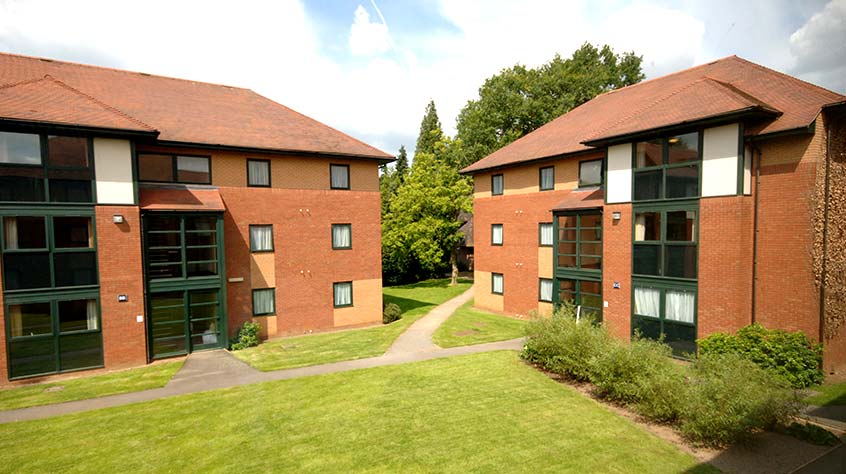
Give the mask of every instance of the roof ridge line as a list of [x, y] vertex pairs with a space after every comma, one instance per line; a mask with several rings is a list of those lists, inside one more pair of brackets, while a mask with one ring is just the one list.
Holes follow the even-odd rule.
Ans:
[[736, 55], [730, 55], [701, 64], [696, 65], [677, 71], [672, 72], [656, 77], [644, 80], [634, 84], [604, 92], [598, 95], [597, 97], [614, 93], [646, 84], [650, 83], [657, 80], [662, 79], [684, 73], [700, 68], [706, 67], [722, 61], [734, 58], [741, 59]]
[[778, 113], [780, 115], [784, 113], [775, 107], [737, 86], [729, 82], [724, 81], [708, 76], [704, 76], [708, 79], [716, 83], [720, 86], [726, 89], [731, 93], [739, 96], [743, 99], [757, 104], [758, 105]]
[[743, 58], [737, 57], [738, 60], [762, 70], [779, 75], [781, 77], [805, 87], [809, 87], [826, 93], [835, 95], [841, 98], [846, 98], [846, 95], [827, 89], [823, 87], [803, 80], [780, 71], [761, 65]]
[[22, 85], [30, 84], [46, 80], [45, 77], [38, 77], [40, 78], [29, 79], [18, 81], [0, 85], [0, 89], [6, 89], [16, 87]]

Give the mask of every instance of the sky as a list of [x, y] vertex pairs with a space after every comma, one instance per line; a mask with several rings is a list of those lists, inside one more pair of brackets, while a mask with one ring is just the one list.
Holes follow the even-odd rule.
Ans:
[[840, 93], [846, 93], [846, 0], [565, 1], [519, 0], [277, 0], [269, 1], [165, 0], [119, 1], [110, 0], [38, 1], [0, 0], [0, 51], [53, 58], [248, 88], [394, 155], [402, 144], [412, 153], [426, 104], [434, 99], [445, 133], [455, 134], [455, 118], [467, 101], [476, 98], [485, 79], [517, 63], [532, 67], [548, 62], [556, 53], [568, 58], [582, 43], [608, 44], [618, 53], [633, 51], [643, 57], [643, 68], [648, 79], [734, 54]]

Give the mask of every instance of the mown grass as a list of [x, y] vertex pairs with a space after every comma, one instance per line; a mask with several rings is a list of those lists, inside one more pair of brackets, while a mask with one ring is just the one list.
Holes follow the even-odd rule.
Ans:
[[182, 366], [183, 361], [175, 361], [155, 364], [144, 367], [99, 375], [82, 377], [47, 383], [28, 385], [0, 390], [0, 410], [7, 410], [94, 398], [164, 387]]
[[699, 465], [694, 458], [570, 388], [552, 380], [520, 361], [516, 352], [503, 351], [258, 384], [194, 394], [42, 420], [0, 425], [0, 472], [48, 473], [159, 472], [198, 473], [262, 472], [347, 473], [468, 473], [559, 473], [563, 472], [646, 473], [714, 472], [708, 465]]
[[526, 320], [520, 320], [472, 308], [475, 301], [471, 300], [463, 305], [438, 328], [433, 336], [433, 342], [437, 345], [444, 348], [515, 339], [525, 335]]
[[846, 382], [840, 383], [828, 383], [810, 388], [812, 390], [819, 393], [805, 399], [808, 404], [819, 406], [846, 406]]
[[437, 279], [420, 282], [414, 284], [383, 288], [383, 298], [386, 303], [395, 303], [403, 310], [402, 319], [390, 324], [369, 328], [276, 339], [263, 343], [256, 347], [234, 352], [235, 356], [258, 370], [270, 371], [378, 356], [383, 355], [396, 338], [414, 322], [434, 307], [466, 291], [472, 283], [470, 280], [460, 280], [458, 285], [449, 287], [449, 279]]

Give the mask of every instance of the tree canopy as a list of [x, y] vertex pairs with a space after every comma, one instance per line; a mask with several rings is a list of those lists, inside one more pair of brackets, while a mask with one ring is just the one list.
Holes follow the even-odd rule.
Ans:
[[443, 133], [441, 123], [438, 116], [434, 101], [431, 99], [426, 108], [421, 124], [415, 151], [415, 159], [418, 154], [425, 153], [433, 153], [435, 144], [441, 137]]

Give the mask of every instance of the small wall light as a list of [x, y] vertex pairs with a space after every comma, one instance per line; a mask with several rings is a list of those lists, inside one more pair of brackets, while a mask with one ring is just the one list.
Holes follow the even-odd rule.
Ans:
[[119, 214], [115, 214], [114, 216], [113, 214], [113, 223], [118, 224], [123, 224], [125, 221], [124, 216]]
[[612, 219], [615, 220], [620, 220], [621, 218], [621, 212], [619, 211], [616, 211], [612, 212]]

